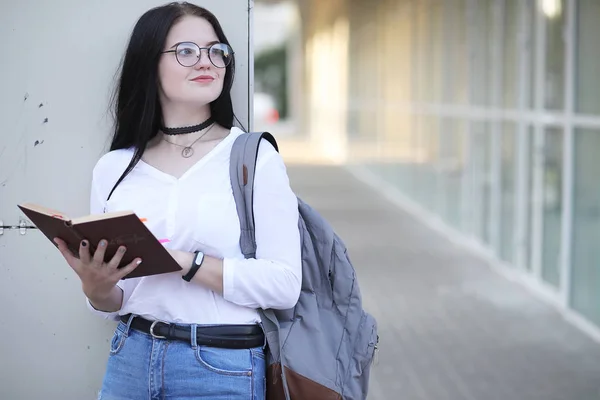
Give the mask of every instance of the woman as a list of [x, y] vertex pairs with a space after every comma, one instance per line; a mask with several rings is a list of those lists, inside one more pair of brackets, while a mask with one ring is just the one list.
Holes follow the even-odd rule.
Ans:
[[81, 241], [78, 258], [73, 257], [62, 240], [56, 239], [60, 251], [79, 277], [90, 309], [99, 315], [120, 321], [112, 340], [107, 368], [99, 399], [263, 399], [265, 395], [265, 339], [261, 329], [257, 308], [287, 309], [294, 306], [300, 294], [301, 264], [297, 201], [290, 187], [284, 164], [276, 150], [265, 141], [260, 147], [255, 176], [254, 208], [257, 250], [255, 259], [244, 259], [239, 246], [240, 228], [229, 178], [229, 153], [234, 140], [243, 131], [233, 126], [234, 116], [230, 94], [234, 73], [234, 55], [218, 21], [209, 11], [188, 3], [173, 3], [147, 11], [135, 25], [123, 62], [116, 98], [116, 127], [110, 151], [94, 167], [91, 192], [91, 214], [131, 209], [144, 219], [155, 237], [169, 241], [165, 245], [182, 268], [181, 272], [121, 280], [143, 260], [137, 258], [123, 269], [116, 269], [127, 248], [110, 260], [104, 260], [103, 242], [98, 243], [96, 254], [89, 254], [90, 242]]

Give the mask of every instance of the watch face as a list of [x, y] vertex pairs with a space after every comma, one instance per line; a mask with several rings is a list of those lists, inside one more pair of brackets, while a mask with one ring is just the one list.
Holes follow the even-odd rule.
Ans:
[[200, 265], [203, 259], [204, 255], [202, 252], [199, 252], [196, 256], [194, 260], [194, 261], [196, 265]]

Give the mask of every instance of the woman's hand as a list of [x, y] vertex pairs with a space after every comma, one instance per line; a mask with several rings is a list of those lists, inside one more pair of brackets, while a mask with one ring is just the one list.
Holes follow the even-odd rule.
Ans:
[[138, 258], [134, 259], [131, 263], [121, 268], [118, 267], [126, 251], [124, 246], [119, 247], [113, 258], [108, 262], [104, 262], [105, 253], [107, 244], [107, 240], [101, 240], [93, 256], [90, 254], [88, 241], [84, 240], [80, 243], [79, 254], [79, 258], [73, 255], [63, 240], [55, 237], [54, 241], [58, 246], [59, 250], [69, 265], [77, 274], [82, 283], [82, 288], [84, 293], [92, 303], [103, 303], [113, 295], [115, 287], [119, 280], [131, 272], [140, 264], [142, 260]]

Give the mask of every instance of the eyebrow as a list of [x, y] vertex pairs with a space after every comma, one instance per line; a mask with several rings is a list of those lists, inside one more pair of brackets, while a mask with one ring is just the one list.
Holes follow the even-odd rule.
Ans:
[[[172, 46], [169, 48], [171, 49], [175, 48], [178, 44], [183, 43], [196, 43], [192, 41], [181, 41], [176, 43]], [[207, 47], [209, 47], [214, 44], [220, 43], [219, 39], [214, 41], [212, 41], [206, 44]]]

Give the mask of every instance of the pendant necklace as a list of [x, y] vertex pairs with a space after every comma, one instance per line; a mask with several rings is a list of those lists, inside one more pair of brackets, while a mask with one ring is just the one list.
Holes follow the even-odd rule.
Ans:
[[193, 156], [194, 152], [193, 145], [209, 132], [214, 126], [214, 122], [206, 131], [190, 144], [188, 145], [181, 145], [171, 142], [167, 140], [163, 137], [162, 138], [164, 141], [172, 145], [178, 146], [183, 148], [181, 153], [182, 157], [187, 158], [189, 158]]

